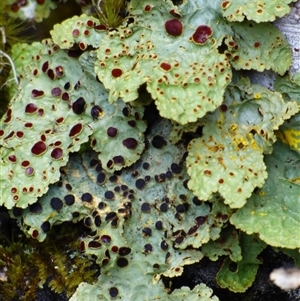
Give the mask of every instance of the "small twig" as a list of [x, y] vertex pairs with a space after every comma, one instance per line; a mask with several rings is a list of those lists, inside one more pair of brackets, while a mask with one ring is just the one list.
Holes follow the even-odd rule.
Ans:
[[0, 28], [0, 29], [2, 36], [2, 42], [4, 46], [6, 43], [6, 38], [5, 29], [2, 25]]
[[14, 79], [17, 85], [19, 84], [19, 82], [16, 70], [13, 62], [10, 56], [1, 50], [0, 51], [0, 56], [3, 56], [8, 59], [8, 60], [10, 64], [14, 75]]
[[[13, 62], [11, 58], [8, 54], [1, 50], [0, 51], [0, 59], [1, 57], [1, 56], [7, 58], [10, 64], [14, 75], [14, 79], [17, 85], [19, 84], [18, 76], [17, 75], [16, 69]], [[2, 38], [3, 48], [6, 43], [6, 38], [5, 29], [2, 25], [2, 27], [0, 27], [0, 31], [2, 35]], [[0, 71], [2, 71], [1, 69]]]

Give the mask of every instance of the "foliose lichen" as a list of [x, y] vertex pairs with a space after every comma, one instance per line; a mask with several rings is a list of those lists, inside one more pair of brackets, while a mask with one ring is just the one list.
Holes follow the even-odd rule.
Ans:
[[289, 4], [292, 2], [296, 2], [296, 0], [286, 0], [273, 2], [263, 1], [246, 1], [242, 0], [234, 1], [226, 1], [222, 1], [221, 6], [223, 10], [223, 14], [226, 18], [232, 22], [235, 21], [243, 21], [244, 19], [253, 20], [258, 23], [261, 22], [274, 21], [276, 17], [282, 17], [287, 14], [290, 10]]
[[[106, 295], [110, 290], [117, 291], [121, 298], [132, 294], [132, 299], [139, 293], [140, 289], [136, 282], [132, 285], [118, 278], [123, 272], [127, 274], [132, 273], [144, 285], [145, 278], [149, 278], [148, 285], [153, 281], [157, 284], [162, 276], [174, 277], [180, 275], [183, 271], [183, 266], [199, 261], [203, 255], [196, 249], [211, 239], [216, 239], [219, 235], [219, 228], [214, 226], [216, 220], [221, 219], [210, 214], [209, 206], [199, 201], [186, 187], [187, 175], [181, 159], [185, 151], [184, 147], [176, 147], [167, 140], [171, 127], [166, 121], [155, 126], [146, 138], [149, 144], [139, 161], [129, 168], [125, 168], [122, 172], [110, 173], [103, 169], [96, 153], [89, 151], [84, 153], [80, 156], [73, 155], [68, 164], [63, 170], [60, 182], [51, 186], [48, 192], [35, 203], [23, 210], [13, 209], [11, 214], [18, 219], [22, 228], [34, 238], [44, 240], [47, 233], [53, 225], [69, 220], [77, 221], [82, 218], [85, 226], [89, 229], [88, 236], [81, 241], [80, 248], [87, 254], [97, 255], [97, 261], [101, 267], [101, 280], [102, 294]], [[147, 292], [149, 301], [157, 294], [165, 294], [160, 282]], [[111, 273], [119, 275], [116, 283], [108, 281], [107, 277], [111, 278]], [[109, 294], [105, 297], [109, 300]]]
[[[138, 88], [145, 83], [162, 116], [183, 124], [194, 121], [220, 106], [226, 86], [231, 82], [231, 67], [238, 69], [255, 69], [260, 71], [271, 68], [282, 74], [288, 69], [291, 63], [291, 52], [286, 41], [281, 33], [271, 24], [261, 24], [245, 22], [233, 25], [225, 20], [222, 15], [223, 11], [220, 0], [208, 4], [201, 1], [188, 1], [178, 6], [174, 5], [171, 1], [158, 2], [154, 0], [150, 0], [144, 3], [137, 1], [131, 1], [128, 7], [131, 21], [120, 26], [117, 31], [111, 31], [104, 35], [96, 35], [93, 30], [91, 36], [97, 36], [96, 40], [101, 39], [101, 46], [97, 51], [98, 60], [95, 66], [95, 71], [102, 82], [109, 91], [109, 101], [113, 102], [120, 96], [126, 103], [135, 100], [138, 96]], [[76, 39], [85, 45], [84, 31], [81, 27], [86, 24], [75, 17], [54, 28], [52, 35], [55, 42], [61, 47], [69, 47], [69, 39], [74, 39], [74, 32], [78, 33]], [[267, 40], [262, 34], [266, 29], [269, 33]], [[94, 29], [99, 30], [106, 28], [95, 24]], [[240, 38], [247, 35], [247, 40]], [[226, 51], [221, 49], [226, 45]]]
[[242, 208], [251, 195], [255, 187], [261, 187], [267, 177], [263, 160], [263, 153], [271, 153], [273, 143], [277, 140], [274, 131], [285, 121], [300, 110], [295, 102], [285, 102], [280, 94], [257, 85], [251, 86], [249, 81], [242, 79], [239, 83], [232, 83], [225, 92], [225, 99], [221, 106], [212, 114], [208, 115], [199, 121], [199, 125], [204, 126], [202, 137], [192, 140], [188, 147], [187, 168], [191, 179], [187, 185], [201, 200], [208, 200], [217, 190], [224, 198], [226, 204], [233, 208]]
[[[148, 89], [156, 103], [161, 116], [174, 120], [182, 124], [194, 121], [217, 107], [221, 104], [224, 91], [231, 78], [231, 68], [229, 61], [235, 69], [240, 61], [250, 68], [257, 69], [282, 68], [279, 72], [284, 74], [291, 62], [291, 53], [282, 35], [274, 27], [269, 41], [261, 38], [260, 34], [263, 27], [259, 24], [237, 24], [233, 26], [229, 23], [224, 21], [220, 0], [210, 3], [199, 1], [188, 1], [178, 6], [173, 5], [171, 1], [160, 2], [150, 1], [143, 3], [136, 1], [131, 1], [128, 10], [133, 16], [134, 21], [125, 28], [107, 35], [98, 51], [99, 64], [94, 67], [100, 79], [110, 91], [109, 101], [113, 101], [120, 95], [126, 101], [131, 101], [137, 97], [137, 89], [141, 84], [146, 83]], [[280, 48], [286, 54], [286, 58], [282, 60], [275, 67], [273, 57], [278, 57]], [[258, 50], [245, 44], [237, 37], [246, 35], [248, 44], [261, 44]], [[221, 49], [224, 37], [229, 50], [222, 53]], [[273, 51], [268, 45], [272, 43], [277, 46]], [[124, 91], [124, 87], [130, 87], [129, 91]], [[113, 70], [121, 70], [115, 74]], [[254, 31], [258, 36], [252, 35]]]
[[[288, 12], [289, 1], [279, 1], [275, 8], [262, 1], [245, 2], [188, 0], [176, 5], [174, 1], [132, 1], [111, 13], [121, 15], [114, 26], [112, 18], [106, 25], [95, 17], [86, 15], [75, 16], [53, 27], [52, 38], [30, 44], [20, 44], [11, 50], [20, 81], [19, 85], [10, 88], [11, 102], [0, 123], [1, 185], [0, 205], [7, 207], [26, 235], [43, 243], [53, 227], [67, 221], [83, 223], [85, 232], [77, 243], [82, 253], [95, 258], [102, 271], [96, 284], [81, 283], [71, 300], [82, 300], [87, 294], [91, 300], [102, 299], [140, 300], [141, 290], [145, 300], [179, 300], [218, 300], [203, 283], [192, 289], [185, 287], [173, 291], [163, 284], [163, 279], [181, 276], [185, 265], [196, 263], [206, 256], [212, 260], [225, 256], [224, 263], [217, 276], [218, 284], [235, 292], [242, 292], [252, 284], [260, 263], [257, 257], [267, 244], [289, 250], [300, 248], [297, 238], [300, 221], [293, 208], [299, 207], [299, 84], [297, 74], [293, 79], [279, 78], [275, 86], [276, 92], [252, 84], [235, 70], [272, 70], [283, 76], [291, 64], [291, 52], [285, 38], [269, 21]], [[152, 102], [156, 104], [160, 116], [154, 110], [144, 118], [145, 107]], [[107, 3], [96, 3], [102, 11]]]
[[260, 264], [263, 264], [257, 257], [263, 250], [267, 245], [259, 239], [254, 235], [250, 236], [242, 233], [239, 238], [242, 254], [242, 259], [237, 262], [232, 261], [229, 257], [225, 259], [221, 268], [216, 277], [217, 282], [221, 287], [230, 289], [231, 291], [238, 292], [245, 292], [252, 284], [255, 278], [258, 269]]
[[[299, 248], [299, 237], [297, 233], [299, 225], [299, 219], [298, 214], [295, 210], [299, 205], [299, 180], [300, 176], [299, 167], [299, 152], [293, 151], [279, 140], [274, 146], [274, 154], [266, 156], [265, 160], [268, 167], [267, 169], [269, 176], [264, 186], [256, 191], [248, 200], [245, 206], [231, 216], [230, 221], [233, 225], [249, 234], [254, 233], [258, 233], [261, 239], [270, 245], [277, 247], [281, 246], [292, 249]], [[274, 227], [276, 230], [274, 233]]]
[[[11, 17], [15, 19], [28, 20], [33, 20], [37, 22], [41, 22], [45, 18], [49, 17], [51, 11], [57, 7], [57, 2], [50, 0], [7, 0], [2, 2], [0, 5], [1, 11], [7, 14]], [[63, 0], [64, 3], [67, 0]]]
[[[107, 92], [97, 80], [94, 74], [90, 74], [87, 66], [85, 71], [77, 59], [72, 57], [72, 52], [63, 51], [49, 40], [45, 40], [43, 44], [35, 43], [31, 46], [24, 46], [28, 55], [23, 57], [19, 56], [17, 65], [21, 63], [24, 69], [22, 73], [22, 84], [11, 101], [10, 106], [1, 122], [0, 139], [3, 146], [0, 150], [2, 154], [1, 168], [3, 175], [1, 182], [3, 193], [0, 197], [0, 204], [5, 204], [8, 209], [14, 206], [25, 208], [48, 190], [48, 185], [59, 180], [60, 173], [59, 168], [67, 164], [69, 153], [79, 150], [82, 144], [89, 140], [91, 147], [98, 152], [104, 167], [109, 170], [117, 170], [130, 165], [138, 159], [144, 147], [143, 136], [145, 125], [142, 120], [143, 108], [134, 108], [119, 101], [112, 104], [107, 103]], [[34, 53], [31, 64], [27, 65], [30, 50]], [[17, 176], [18, 180], [14, 181]]]

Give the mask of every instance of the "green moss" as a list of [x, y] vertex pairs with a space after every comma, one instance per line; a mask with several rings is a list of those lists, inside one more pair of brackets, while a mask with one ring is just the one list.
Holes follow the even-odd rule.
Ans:
[[65, 292], [67, 296], [72, 295], [80, 283], [84, 281], [90, 283], [96, 281], [98, 270], [93, 261], [89, 259], [78, 250], [77, 240], [80, 234], [79, 227], [75, 227], [71, 224], [65, 224], [62, 228], [55, 227], [43, 244], [41, 244], [35, 240], [26, 238], [19, 233], [14, 240], [7, 239], [1, 232], [0, 235], [0, 269], [7, 280], [0, 283], [0, 295], [5, 301], [20, 300], [29, 301], [36, 300], [36, 291], [47, 283], [51, 290], [57, 293]]
[[103, 1], [92, 0], [93, 4], [94, 4], [94, 8], [101, 24], [106, 26], [108, 28], [115, 28], [119, 26], [124, 20], [126, 16], [127, 12], [126, 11], [126, 0], [101, 0]]

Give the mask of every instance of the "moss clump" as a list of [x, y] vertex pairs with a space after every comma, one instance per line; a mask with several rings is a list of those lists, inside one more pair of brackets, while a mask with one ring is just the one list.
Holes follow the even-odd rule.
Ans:
[[91, 283], [97, 279], [98, 269], [92, 260], [89, 259], [78, 250], [78, 245], [77, 241], [80, 235], [80, 229], [72, 224], [67, 224], [62, 228], [55, 228], [42, 245], [35, 240], [26, 238], [15, 233], [12, 235], [17, 237], [16, 241], [8, 239], [0, 232], [0, 274], [1, 278], [0, 293], [4, 300], [8, 301], [19, 300], [36, 300], [37, 289], [47, 284], [55, 293], [61, 293], [65, 292], [67, 296], [71, 296], [82, 281]]
[[126, 0], [106, 0], [102, 1], [92, 0], [94, 7], [93, 7], [101, 24], [107, 27], [108, 28], [115, 28], [119, 26], [124, 20], [127, 14], [126, 11]]

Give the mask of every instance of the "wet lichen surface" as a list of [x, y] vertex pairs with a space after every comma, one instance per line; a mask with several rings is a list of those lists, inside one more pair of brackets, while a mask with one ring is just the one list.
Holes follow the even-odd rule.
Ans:
[[[83, 9], [85, 13], [55, 25], [49, 39], [29, 44], [23, 43], [15, 45], [10, 52], [20, 83], [9, 85], [10, 104], [0, 123], [1, 186], [0, 203], [28, 237], [20, 260], [32, 260], [40, 242], [50, 254], [49, 269], [45, 268], [39, 285], [47, 284], [56, 292], [63, 292], [61, 277], [66, 278], [65, 291], [72, 301], [87, 299], [93, 300], [216, 300], [225, 298], [220, 291], [221, 287], [249, 299], [251, 287], [263, 264], [264, 252], [271, 248], [289, 255], [299, 265], [299, 216], [295, 210], [299, 205], [299, 86], [299, 75], [279, 77], [272, 91], [258, 84], [252, 84], [241, 70], [272, 70], [283, 76], [288, 71], [292, 58], [287, 39], [269, 22], [287, 13], [289, 1], [282, 1], [274, 8], [254, 0], [246, 7], [243, 2], [217, 1], [210, 3], [201, 0], [177, 1], [131, 1], [111, 11], [107, 0], [93, 8], [94, 16], [88, 15], [92, 10]], [[80, 232], [66, 239], [71, 245], [65, 249], [47, 247], [49, 240], [57, 229], [67, 229], [72, 222]], [[203, 268], [209, 262], [216, 262], [217, 271], [213, 274], [214, 281], [196, 277], [199, 281], [185, 282], [185, 277], [197, 267]], [[46, 17], [55, 4], [50, 1], [29, 1], [35, 21]], [[28, 19], [27, 2], [11, 2], [6, 7], [10, 15]], [[11, 264], [14, 247], [21, 247], [21, 244], [3, 245], [2, 269], [20, 266]], [[30, 292], [36, 288], [36, 282], [30, 282]], [[58, 267], [58, 273], [53, 272], [51, 263]], [[46, 259], [38, 262], [45, 266]], [[23, 297], [22, 289], [18, 296]]]

